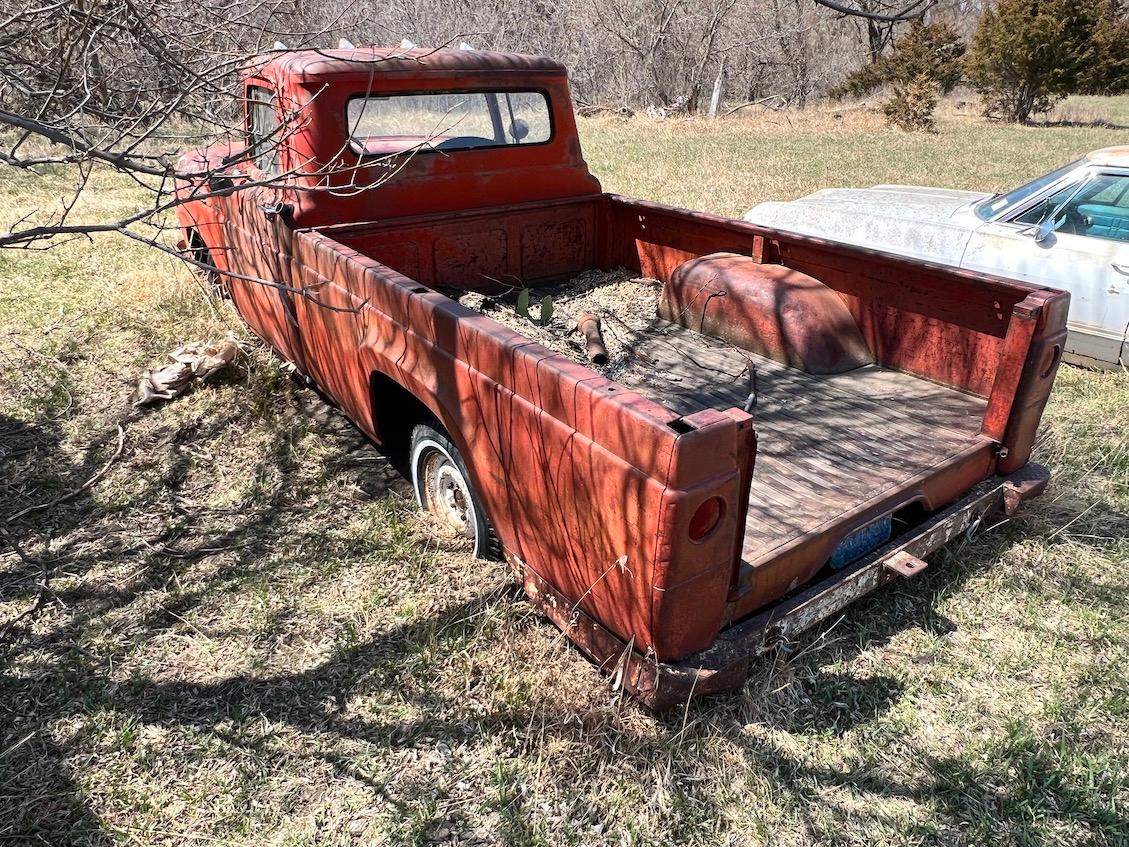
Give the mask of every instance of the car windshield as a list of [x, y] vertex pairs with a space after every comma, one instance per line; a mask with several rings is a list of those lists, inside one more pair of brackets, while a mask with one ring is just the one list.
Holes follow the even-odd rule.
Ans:
[[1042, 190], [1081, 166], [1085, 164], [1085, 159], [1080, 159], [1057, 169], [1013, 190], [1009, 193], [996, 195], [976, 205], [975, 212], [980, 219], [987, 220], [994, 218], [1003, 212], [1019, 205]]
[[370, 95], [349, 99], [346, 116], [351, 145], [357, 153], [372, 155], [428, 150], [446, 151], [544, 143], [550, 139], [552, 130], [548, 101], [542, 93], [531, 91], [472, 91], [467, 92], [406, 94], [385, 96]]

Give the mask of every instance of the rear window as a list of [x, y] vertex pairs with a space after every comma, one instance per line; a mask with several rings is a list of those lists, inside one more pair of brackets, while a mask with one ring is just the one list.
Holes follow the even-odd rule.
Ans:
[[260, 170], [271, 177], [279, 174], [279, 122], [276, 111], [273, 92], [261, 86], [251, 86], [248, 90], [248, 148], [252, 159]]
[[350, 142], [354, 152], [364, 155], [384, 155], [415, 151], [448, 151], [545, 143], [553, 137], [549, 104], [544, 94], [533, 91], [493, 91], [365, 96], [349, 99], [347, 107], [347, 124]]

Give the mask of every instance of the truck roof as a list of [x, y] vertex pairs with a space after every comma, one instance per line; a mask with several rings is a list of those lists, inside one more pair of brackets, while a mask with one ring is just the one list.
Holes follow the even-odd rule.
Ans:
[[567, 71], [561, 63], [544, 57], [513, 53], [445, 48], [414, 48], [367, 47], [363, 48], [325, 50], [317, 49], [295, 50], [259, 55], [252, 65], [252, 75], [322, 78], [329, 76], [350, 77], [391, 74], [511, 72], [525, 72], [563, 74]]

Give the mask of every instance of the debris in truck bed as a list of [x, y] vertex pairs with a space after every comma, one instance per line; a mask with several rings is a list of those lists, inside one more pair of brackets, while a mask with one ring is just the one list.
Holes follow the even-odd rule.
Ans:
[[[549, 348], [614, 379], [619, 379], [637, 364], [631, 354], [638, 335], [658, 321], [657, 308], [662, 283], [653, 279], [636, 277], [625, 269], [587, 271], [562, 284], [536, 287], [535, 294], [552, 296], [554, 308], [552, 321], [541, 327], [518, 314], [515, 308], [519, 289], [499, 295], [485, 295], [474, 292], [457, 292], [452, 295], [462, 304], [478, 311]], [[599, 366], [588, 359], [586, 338], [577, 328], [578, 321], [587, 312], [599, 318], [604, 342], [608, 352], [607, 363]]]

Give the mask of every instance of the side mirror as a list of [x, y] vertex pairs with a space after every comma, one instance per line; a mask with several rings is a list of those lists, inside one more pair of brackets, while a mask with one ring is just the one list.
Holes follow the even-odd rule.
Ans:
[[1024, 232], [1033, 235], [1035, 243], [1043, 244], [1050, 238], [1055, 229], [1055, 222], [1063, 211], [1080, 193], [1085, 188], [1093, 181], [1093, 174], [1087, 176], [1077, 184], [1066, 198], [1050, 209], [1052, 197], [1046, 199], [1041, 203], [1042, 208], [1050, 208], [1049, 213], [1045, 214], [1038, 225]]
[[519, 118], [515, 118], [510, 125], [510, 135], [518, 142], [520, 142], [529, 135], [530, 128], [527, 122]]

